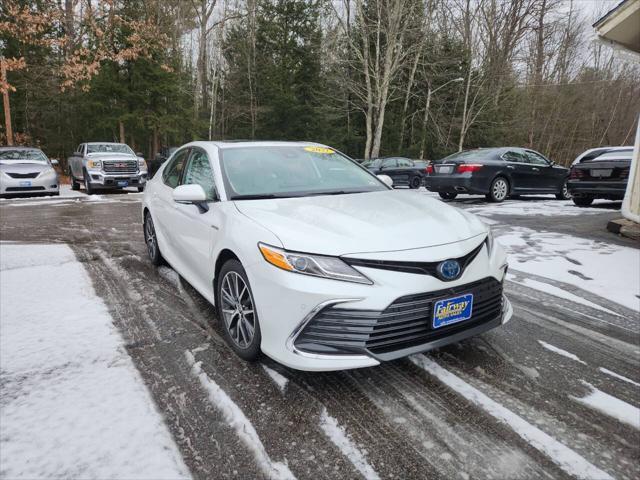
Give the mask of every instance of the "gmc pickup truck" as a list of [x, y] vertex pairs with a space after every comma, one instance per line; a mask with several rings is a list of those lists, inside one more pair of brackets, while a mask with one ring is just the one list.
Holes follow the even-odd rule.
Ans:
[[79, 190], [81, 182], [84, 186], [87, 194], [92, 194], [98, 189], [119, 189], [127, 187], [137, 187], [138, 191], [143, 191], [148, 176], [147, 165], [143, 158], [139, 156], [126, 144], [102, 142], [81, 143], [77, 149], [68, 159], [68, 170], [72, 190]]

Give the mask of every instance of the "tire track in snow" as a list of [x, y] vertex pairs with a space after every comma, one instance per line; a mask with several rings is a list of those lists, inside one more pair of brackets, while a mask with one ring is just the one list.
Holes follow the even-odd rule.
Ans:
[[186, 351], [185, 356], [187, 363], [191, 368], [192, 375], [199, 380], [201, 386], [205, 389], [212, 404], [221, 411], [228, 424], [233, 427], [239, 437], [248, 449], [253, 453], [256, 463], [268, 478], [287, 480], [291, 480], [296, 478], [285, 463], [275, 462], [271, 460], [255, 429], [242, 410], [231, 399], [201, 368], [201, 362], [197, 362], [190, 351]]
[[477, 389], [424, 355], [410, 357], [410, 361], [438, 379], [452, 389], [508, 427], [514, 431], [524, 440], [549, 458], [568, 474], [582, 479], [605, 480], [613, 480], [612, 476], [592, 464], [580, 455], [500, 404], [496, 402]]

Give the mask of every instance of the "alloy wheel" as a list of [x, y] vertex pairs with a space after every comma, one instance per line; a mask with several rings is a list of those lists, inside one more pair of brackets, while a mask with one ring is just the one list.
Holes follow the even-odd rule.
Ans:
[[570, 199], [571, 197], [571, 196], [568, 189], [568, 184], [566, 180], [563, 184], [562, 191], [562, 197], [565, 199]]
[[145, 219], [144, 234], [145, 232], [145, 241], [147, 245], [148, 253], [151, 260], [155, 260], [157, 249], [157, 243], [155, 231], [151, 217], [148, 214]]
[[492, 193], [494, 198], [498, 201], [504, 200], [508, 193], [508, 186], [506, 181], [502, 178], [498, 178], [494, 183], [492, 189]]
[[255, 311], [251, 294], [247, 285], [242, 277], [236, 271], [229, 271], [223, 278], [220, 292], [222, 312], [227, 330], [231, 339], [239, 348], [244, 349], [248, 348], [252, 343], [255, 332], [256, 325], [255, 318]]

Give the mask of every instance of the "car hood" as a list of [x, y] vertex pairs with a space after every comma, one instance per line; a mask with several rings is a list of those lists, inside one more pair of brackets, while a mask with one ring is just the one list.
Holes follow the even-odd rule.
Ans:
[[485, 232], [488, 228], [475, 216], [418, 192], [384, 191], [367, 193], [278, 199], [236, 201], [235, 205], [240, 212], [274, 233], [288, 250], [329, 255], [343, 255], [360, 253], [387, 252], [436, 246], [465, 240]]
[[120, 153], [97, 152], [95, 153], [91, 153], [87, 154], [87, 157], [93, 159], [105, 160], [114, 161], [132, 161], [137, 160], [137, 156], [132, 154]]
[[0, 171], [7, 173], [28, 173], [41, 172], [49, 169], [52, 167], [48, 163], [44, 163], [35, 161], [25, 160], [19, 160], [15, 161], [0, 161]]

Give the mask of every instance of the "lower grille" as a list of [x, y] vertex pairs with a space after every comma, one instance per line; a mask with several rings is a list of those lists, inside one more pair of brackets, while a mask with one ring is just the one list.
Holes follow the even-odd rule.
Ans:
[[[383, 311], [370, 311], [329, 307], [319, 312], [303, 329], [294, 342], [297, 349], [310, 353], [333, 354], [343, 354], [364, 353], [380, 355], [421, 345], [488, 323], [500, 317], [502, 313], [502, 284], [493, 278], [488, 278], [469, 284], [428, 293], [412, 295], [399, 298]], [[471, 292], [474, 296], [472, 317], [465, 321], [436, 329], [432, 328], [433, 306], [437, 300]]]
[[10, 172], [12, 173], [7, 173], [7, 175], [13, 178], [36, 178], [39, 174], [40, 172], [20, 173]]
[[103, 169], [105, 173], [137, 173], [138, 169], [137, 162], [103, 162]]
[[23, 192], [32, 191], [45, 190], [45, 187], [41, 186], [33, 186], [31, 187], [8, 187], [4, 190], [7, 192]]

